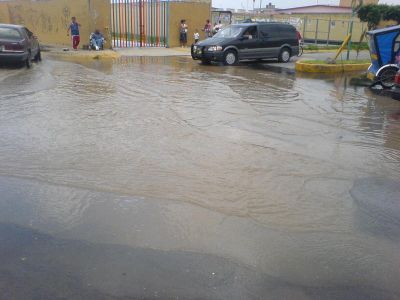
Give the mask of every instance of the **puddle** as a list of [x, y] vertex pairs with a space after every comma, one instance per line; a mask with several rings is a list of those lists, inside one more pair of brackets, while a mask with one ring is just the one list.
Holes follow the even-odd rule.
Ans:
[[[367, 88], [351, 86], [351, 77], [307, 78], [258, 64], [242, 64], [236, 67], [204, 66], [187, 58], [123, 57], [112, 62], [97, 60], [86, 63], [76, 63], [47, 60], [29, 70], [0, 69], [0, 237], [0, 254], [7, 263], [0, 269], [1, 293], [15, 299], [81, 296], [86, 299], [154, 298], [167, 299], [400, 299], [398, 281], [400, 265], [398, 230], [396, 226], [373, 226], [377, 215], [360, 215], [360, 203], [373, 208], [361, 178], [373, 178], [395, 182], [400, 182], [400, 102], [371, 93]], [[388, 196], [390, 201], [380, 203], [380, 209], [390, 216], [394, 196]], [[26, 276], [18, 284], [23, 269]], [[388, 190], [395, 190], [396, 185], [389, 185]]]

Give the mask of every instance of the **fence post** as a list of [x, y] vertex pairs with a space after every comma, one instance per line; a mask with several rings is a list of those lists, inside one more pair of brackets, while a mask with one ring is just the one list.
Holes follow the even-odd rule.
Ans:
[[169, 48], [170, 46], [170, 31], [169, 33], [170, 27], [170, 5], [169, 0], [167, 0], [166, 7], [167, 7], [166, 16], [166, 34], [167, 32], [166, 41], [166, 48]]
[[115, 32], [116, 25], [115, 8], [115, 1], [113, 0], [111, 3], [111, 15], [112, 13], [111, 20], [112, 20], [110, 28], [111, 28], [110, 33], [111, 31], [112, 38], [111, 36], [112, 42], [112, 47], [116, 47], [116, 43]]
[[347, 60], [351, 59], [350, 58], [350, 53], [352, 45], [352, 41], [353, 35], [352, 37], [353, 32], [354, 18], [355, 14], [355, 10], [353, 9], [352, 17], [350, 25], [349, 33], [351, 36], [349, 42], [347, 46]]
[[329, 22], [328, 31], [327, 42], [327, 46], [329, 46], [330, 38], [331, 25], [332, 21], [330, 17]]
[[144, 12], [143, 5], [142, 1], [144, 0], [139, 0], [139, 24], [140, 42], [140, 47], [143, 47], [144, 29], [143, 18], [144, 17], [143, 14]]
[[316, 23], [315, 38], [315, 44], [319, 43], [318, 42], [318, 31], [319, 23], [319, 19], [315, 19], [317, 20]]

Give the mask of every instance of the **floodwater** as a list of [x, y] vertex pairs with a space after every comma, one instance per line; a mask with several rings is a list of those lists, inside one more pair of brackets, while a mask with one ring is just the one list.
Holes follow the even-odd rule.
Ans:
[[350, 76], [312, 78], [298, 75], [275, 66], [245, 64], [235, 67], [203, 66], [186, 58], [122, 58], [114, 62], [97, 60], [83, 64], [49, 59], [31, 69], [0, 69], [0, 299], [396, 299], [400, 298], [400, 102], [371, 93], [367, 88], [349, 85]]

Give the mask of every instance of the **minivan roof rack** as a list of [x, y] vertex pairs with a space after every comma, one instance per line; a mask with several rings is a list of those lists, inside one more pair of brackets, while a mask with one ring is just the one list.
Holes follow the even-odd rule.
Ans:
[[290, 23], [288, 22], [270, 21], [254, 21], [250, 19], [249, 19], [242, 21], [241, 24], [289, 24], [290, 26]]

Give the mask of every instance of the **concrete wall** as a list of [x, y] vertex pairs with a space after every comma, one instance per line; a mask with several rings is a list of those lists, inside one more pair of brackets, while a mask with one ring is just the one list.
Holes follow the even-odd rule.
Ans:
[[[111, 20], [110, 8], [110, 4], [109, 0], [40, 0], [36, 1], [24, 0], [12, 0], [14, 1], [0, 2], [0, 23], [22, 24], [26, 26], [38, 36], [41, 43], [47, 44], [70, 45], [70, 38], [66, 34], [72, 16], [77, 17], [78, 22], [82, 25], [81, 30], [81, 45], [86, 44], [90, 34], [96, 28], [100, 30], [109, 37]], [[195, 29], [201, 30], [204, 26], [206, 19], [211, 19], [211, 5], [210, 1], [202, 2], [193, 1], [195, 2], [170, 2], [169, 45], [171, 47], [179, 46], [179, 25], [181, 19], [186, 19], [188, 26], [188, 46], [193, 42], [193, 35]]]
[[0, 23], [8, 23], [9, 18], [9, 14], [7, 4], [3, 2], [0, 2]]
[[169, 47], [176, 47], [180, 45], [179, 38], [180, 19], [185, 19], [188, 26], [188, 45], [191, 45], [194, 41], [193, 37], [195, 29], [198, 29], [202, 39], [204, 38], [204, 34], [201, 30], [204, 26], [207, 19], [211, 19], [211, 3], [189, 2], [170, 2], [170, 13], [169, 36]]
[[81, 30], [81, 44], [87, 44], [90, 32], [97, 28], [104, 32], [108, 30], [110, 19], [109, 1], [105, 0], [89, 0], [85, 1], [79, 0], [52, 0], [42, 1], [17, 0], [13, 1], [0, 3], [0, 23], [22, 24], [26, 26], [38, 36], [41, 43], [66, 45], [70, 45], [70, 38], [66, 34], [72, 16], [76, 16], [78, 21], [82, 25]]

